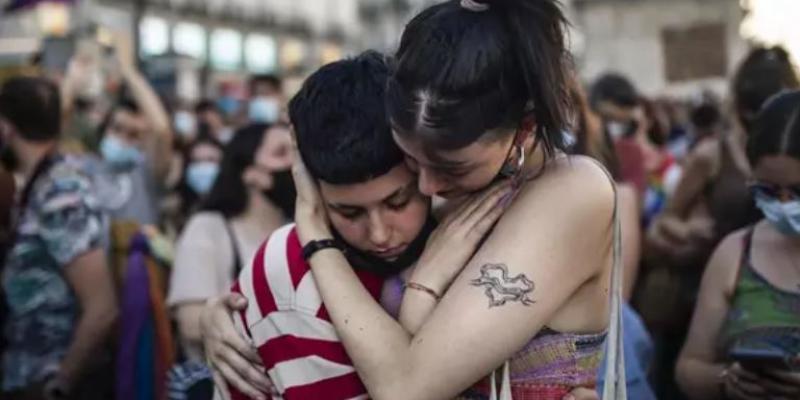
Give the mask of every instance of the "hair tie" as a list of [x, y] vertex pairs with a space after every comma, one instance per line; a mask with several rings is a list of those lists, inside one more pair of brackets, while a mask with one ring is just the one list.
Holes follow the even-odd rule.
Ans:
[[470, 11], [475, 12], [483, 12], [489, 10], [490, 6], [486, 3], [480, 2], [476, 0], [460, 0], [460, 6]]

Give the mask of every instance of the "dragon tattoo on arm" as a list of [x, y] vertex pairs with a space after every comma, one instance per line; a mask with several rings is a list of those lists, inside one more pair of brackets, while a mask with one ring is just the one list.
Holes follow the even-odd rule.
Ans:
[[479, 277], [470, 281], [470, 285], [483, 288], [485, 294], [489, 300], [489, 308], [502, 306], [508, 303], [518, 302], [525, 306], [529, 306], [535, 303], [529, 296], [533, 293], [535, 286], [534, 282], [526, 277], [523, 273], [513, 277], [509, 276], [508, 267], [503, 263], [486, 263], [481, 268]]

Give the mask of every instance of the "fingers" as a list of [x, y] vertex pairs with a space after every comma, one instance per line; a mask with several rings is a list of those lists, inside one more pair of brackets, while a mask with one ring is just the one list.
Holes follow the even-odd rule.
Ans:
[[735, 364], [729, 369], [729, 373], [726, 378], [726, 388], [733, 394], [735, 398], [749, 399], [762, 398], [768, 393], [758, 382], [758, 377], [752, 373], [743, 369], [739, 364]]
[[586, 388], [576, 388], [566, 396], [565, 396], [563, 400], [600, 400], [599, 394], [594, 390]]
[[215, 389], [219, 394], [220, 398], [223, 400], [230, 400], [231, 397], [224, 379], [221, 375], [216, 369], [212, 367], [212, 378], [214, 383]]
[[470, 235], [477, 240], [480, 240], [485, 237], [503, 214], [506, 209], [499, 204], [499, 198], [498, 202], [492, 207], [487, 208], [484, 213], [476, 213], [477, 217], [478, 217], [472, 228], [468, 232], [468, 236]]
[[250, 384], [232, 368], [228, 364], [219, 363], [214, 367], [218, 370], [225, 382], [230, 384], [239, 391], [248, 397], [260, 400], [266, 400], [265, 392], [260, 391], [254, 386]]
[[471, 231], [479, 227], [485, 227], [485, 231], [489, 230], [504, 212], [514, 196], [515, 192], [510, 186], [503, 186], [495, 190], [493, 190], [471, 213], [464, 222], [465, 227]]
[[503, 181], [493, 185], [493, 186], [468, 201], [464, 208], [460, 213], [460, 220], [468, 225], [475, 225], [467, 223], [470, 221], [473, 222], [482, 215], [486, 213], [488, 208], [493, 207], [498, 204], [500, 198], [510, 191], [512, 187], [510, 181]]
[[798, 395], [800, 395], [800, 390], [796, 387], [787, 384], [782, 382], [776, 381], [770, 378], [765, 378], [759, 383], [769, 394], [774, 395], [785, 396], [789, 398], [797, 398]]
[[266, 370], [263, 368], [261, 360], [256, 350], [242, 339], [237, 332], [228, 333], [223, 336], [223, 344], [216, 353], [218, 359], [223, 362], [233, 367], [240, 376], [245, 377], [254, 384], [265, 390], [272, 384], [266, 377]]
[[241, 333], [237, 331], [231, 318], [226, 315], [227, 317], [218, 319], [215, 324], [217, 328], [219, 344], [230, 348], [247, 360], [258, 365], [261, 365], [261, 360], [256, 350]]
[[246, 310], [248, 303], [246, 298], [238, 293], [231, 293], [224, 296], [223, 301], [225, 306], [229, 312], [238, 311], [242, 311]]
[[765, 371], [759, 383], [769, 392], [774, 395], [785, 396], [789, 398], [796, 398], [800, 397], [800, 383], [797, 379], [797, 374], [795, 374], [783, 371]]
[[752, 383], [759, 382], [762, 378], [757, 374], [744, 368], [738, 363], [734, 363], [729, 371], [739, 380], [746, 380]]

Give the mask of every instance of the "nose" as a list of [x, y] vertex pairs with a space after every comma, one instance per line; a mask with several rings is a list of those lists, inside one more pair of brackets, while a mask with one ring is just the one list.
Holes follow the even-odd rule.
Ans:
[[386, 248], [389, 246], [391, 237], [390, 230], [385, 221], [380, 211], [369, 213], [369, 238], [373, 245], [379, 248]]
[[420, 170], [418, 179], [418, 183], [419, 189], [421, 193], [427, 196], [432, 196], [444, 191], [441, 189], [445, 188], [445, 184], [435, 175], [437, 174], [431, 172], [427, 169], [424, 168]]

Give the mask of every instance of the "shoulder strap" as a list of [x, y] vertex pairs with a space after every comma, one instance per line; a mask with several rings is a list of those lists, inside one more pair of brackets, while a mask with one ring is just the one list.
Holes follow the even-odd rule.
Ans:
[[240, 273], [242, 268], [242, 264], [241, 259], [239, 253], [236, 236], [230, 222], [223, 217], [225, 227], [228, 234], [231, 246], [233, 257], [233, 278], [235, 282]]
[[608, 400], [627, 400], [624, 354], [623, 350], [622, 303], [622, 245], [621, 226], [619, 212], [619, 201], [616, 185], [607, 171], [603, 168], [614, 187], [613, 236], [613, 262], [611, 278], [610, 315], [609, 331], [607, 341], [605, 373], [603, 399]]

